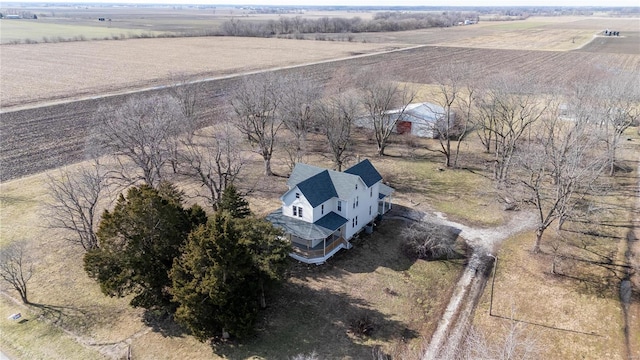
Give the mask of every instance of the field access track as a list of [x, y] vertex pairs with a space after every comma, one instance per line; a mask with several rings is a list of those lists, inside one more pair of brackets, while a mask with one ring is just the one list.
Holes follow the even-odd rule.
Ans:
[[[386, 74], [400, 81], [420, 83], [429, 83], [433, 81], [432, 75], [435, 68], [445, 62], [458, 61], [478, 66], [479, 71], [472, 80], [479, 80], [488, 75], [501, 72], [514, 72], [535, 76], [548, 84], [560, 84], [580, 76], [589, 65], [627, 71], [634, 76], [640, 77], [640, 56], [632, 54], [603, 54], [584, 52], [563, 52], [482, 49], [426, 46], [419, 48], [309, 65], [279, 71], [300, 73], [322, 85], [343, 74], [361, 74], [365, 73]], [[100, 110], [118, 106], [131, 94], [125, 94], [2, 113], [0, 124], [0, 181], [6, 181], [83, 160], [87, 139], [94, 126], [94, 115]], [[233, 88], [240, 77], [232, 77], [206, 82], [200, 98], [203, 108], [202, 115], [205, 119], [212, 119], [228, 112], [228, 90]], [[166, 89], [144, 91], [139, 96], [165, 91]]]

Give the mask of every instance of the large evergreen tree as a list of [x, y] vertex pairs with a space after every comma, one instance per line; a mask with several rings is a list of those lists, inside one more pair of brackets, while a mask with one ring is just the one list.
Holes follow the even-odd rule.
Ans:
[[207, 225], [200, 227], [190, 235], [181, 257], [175, 260], [171, 275], [173, 283], [172, 291], [175, 302], [179, 304], [175, 317], [178, 322], [189, 329], [200, 340], [227, 333], [237, 337], [243, 337], [251, 332], [260, 307], [264, 300], [264, 287], [283, 276], [290, 245], [279, 238], [280, 233], [267, 222], [250, 217], [242, 219], [235, 218], [227, 211], [218, 211], [212, 217]]
[[225, 188], [221, 197], [220, 203], [218, 205], [218, 210], [222, 211], [226, 211], [230, 213], [232, 217], [237, 218], [245, 218], [251, 215], [248, 201], [241, 196], [238, 192], [234, 185], [231, 184]]
[[84, 259], [85, 271], [100, 284], [102, 290], [106, 295], [119, 297], [131, 294], [136, 294], [131, 301], [132, 306], [150, 309], [155, 308], [172, 310], [171, 297], [168, 290], [171, 284], [168, 274], [175, 257], [179, 256], [181, 247], [192, 228], [206, 221], [206, 216], [198, 205], [186, 210], [182, 206], [182, 194], [170, 184], [163, 183], [156, 189], [148, 185], [143, 185], [129, 189], [126, 196], [120, 195], [113, 211], [104, 211], [97, 234], [102, 247], [86, 252]]

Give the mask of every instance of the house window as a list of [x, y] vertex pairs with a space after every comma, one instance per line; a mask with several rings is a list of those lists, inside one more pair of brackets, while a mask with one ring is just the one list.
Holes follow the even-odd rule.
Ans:
[[303, 209], [302, 207], [298, 207], [298, 217], [302, 218], [303, 216]]
[[356, 215], [355, 220], [355, 225], [358, 225], [358, 218]]
[[293, 216], [297, 216], [297, 207], [295, 206], [292, 207], [293, 212]]
[[296, 193], [296, 198], [299, 199], [300, 197], [300, 193]]
[[358, 207], [359, 205], [359, 197], [356, 197], [355, 203], [355, 207]]
[[357, 191], [358, 187], [358, 184], [355, 184], [355, 188]]
[[342, 202], [339, 200], [338, 199], [337, 206], [337, 211], [341, 212], [342, 210]]
[[373, 192], [371, 187], [370, 189], [370, 197], [372, 197]]
[[352, 228], [355, 227], [355, 219], [352, 219]]
[[371, 215], [372, 211], [372, 209], [370, 205], [369, 207], [369, 215]]
[[321, 205], [321, 214], [324, 214], [324, 205], [325, 204]]

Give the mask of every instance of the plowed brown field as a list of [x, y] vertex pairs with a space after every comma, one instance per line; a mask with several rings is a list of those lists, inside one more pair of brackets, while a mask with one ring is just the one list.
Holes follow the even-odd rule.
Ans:
[[[633, 76], [640, 77], [640, 56], [628, 54], [604, 54], [580, 52], [565, 52], [497, 50], [444, 47], [423, 47], [414, 49], [347, 60], [317, 64], [283, 71], [299, 73], [321, 84], [329, 80], [337, 70], [350, 74], [365, 72], [388, 74], [401, 81], [424, 83], [433, 82], [432, 74], [438, 64], [454, 60], [476, 65], [481, 69], [472, 80], [478, 80], [495, 73], [506, 72], [517, 72], [534, 75], [542, 81], [552, 84], [559, 84], [580, 76], [586, 65], [617, 70], [626, 70]], [[87, 135], [93, 125], [93, 116], [101, 104], [118, 105], [126, 95], [101, 98], [1, 114], [0, 162], [2, 170], [0, 182], [82, 160]], [[205, 107], [203, 116], [210, 118], [225, 112], [226, 101], [225, 97], [229, 89], [233, 88], [236, 78], [207, 82], [201, 97]], [[150, 93], [164, 90], [154, 90]]]
[[1, 70], [0, 75], [1, 90], [0, 103], [1, 108], [69, 97], [99, 94], [129, 88], [138, 88], [166, 84], [170, 73], [183, 73], [202, 78], [275, 67], [299, 64], [397, 48], [397, 45], [338, 42], [304, 41], [277, 39], [220, 37], [137, 39], [118, 41], [87, 41], [67, 43], [50, 43], [2, 46], [0, 53]]

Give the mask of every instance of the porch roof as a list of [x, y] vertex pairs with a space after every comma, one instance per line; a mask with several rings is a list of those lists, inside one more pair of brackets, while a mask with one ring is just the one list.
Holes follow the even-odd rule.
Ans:
[[394, 189], [382, 183], [381, 182], [379, 189], [379, 199], [382, 199], [390, 195], [394, 192]]
[[347, 222], [347, 219], [333, 212], [331, 212], [319, 220], [315, 223], [310, 223], [299, 219], [284, 215], [282, 212], [282, 208], [277, 210], [266, 216], [266, 220], [270, 221], [275, 226], [281, 228], [287, 233], [307, 240], [320, 239], [326, 238], [333, 234], [338, 228]]

